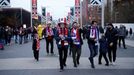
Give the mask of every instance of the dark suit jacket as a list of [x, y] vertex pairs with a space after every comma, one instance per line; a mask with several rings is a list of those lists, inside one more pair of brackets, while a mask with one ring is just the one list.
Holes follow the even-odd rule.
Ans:
[[100, 47], [99, 51], [100, 49], [100, 53], [106, 53], [108, 50], [108, 45], [107, 41], [105, 37], [104, 37], [100, 39], [99, 38]]
[[[93, 40], [95, 39], [91, 39], [90, 37], [90, 33], [91, 25], [88, 29], [87, 27], [86, 36], [88, 43], [96, 44], [95, 43], [97, 42]], [[99, 28], [97, 26], [97, 32], [98, 36], [96, 37], [99, 37]]]

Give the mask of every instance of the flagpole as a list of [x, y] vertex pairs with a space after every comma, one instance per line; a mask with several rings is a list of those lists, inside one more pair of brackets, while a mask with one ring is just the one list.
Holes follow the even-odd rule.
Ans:
[[80, 18], [81, 27], [82, 29], [82, 2], [80, 0], [80, 17], [81, 19]]
[[102, 18], [101, 25], [104, 29], [104, 0], [102, 0], [102, 17], [101, 15]]
[[31, 28], [33, 26], [32, 23], [33, 23], [32, 20], [32, 0], [31, 1]]

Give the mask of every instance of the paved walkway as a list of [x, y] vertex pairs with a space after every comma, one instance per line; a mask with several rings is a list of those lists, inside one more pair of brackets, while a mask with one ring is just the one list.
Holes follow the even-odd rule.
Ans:
[[[38, 62], [36, 61], [32, 58], [16, 58], [4, 59], [0, 59], [0, 70], [16, 70], [20, 69], [18, 70], [29, 69], [59, 69], [59, 64], [58, 57], [47, 57], [45, 58], [40, 58], [40, 61]], [[96, 69], [134, 69], [134, 58], [117, 58], [117, 61], [115, 65], [105, 66], [104, 63], [105, 65], [104, 59], [102, 63], [103, 63], [102, 65], [98, 65], [98, 58], [95, 58], [95, 65]], [[90, 66], [89, 59], [88, 61], [87, 57], [82, 57], [80, 60], [80, 65], [76, 68], [73, 67], [73, 62], [71, 57], [68, 57], [67, 61], [67, 65], [66, 69], [93, 69]]]
[[126, 41], [126, 45], [133, 47], [134, 47], [134, 40], [127, 40], [126, 38], [125, 43]]

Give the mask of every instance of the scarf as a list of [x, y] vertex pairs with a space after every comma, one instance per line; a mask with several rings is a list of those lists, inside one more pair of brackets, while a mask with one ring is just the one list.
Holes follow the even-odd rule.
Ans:
[[96, 36], [97, 32], [97, 31], [95, 27], [93, 27], [95, 28], [91, 27], [90, 32], [90, 38], [96, 39], [97, 35]]
[[[58, 31], [59, 35], [64, 35], [62, 36], [67, 37], [68, 35], [68, 29], [67, 28], [61, 29], [63, 28], [58, 28]], [[61, 40], [61, 45], [64, 46], [65, 45], [65, 41], [63, 40]], [[66, 41], [66, 43], [67, 43], [67, 42]]]
[[48, 27], [47, 28], [46, 30], [47, 36], [52, 36], [53, 34], [52, 28]]
[[39, 39], [36, 39], [37, 42], [36, 47], [37, 49], [35, 50], [39, 51], [40, 47], [40, 43]]
[[63, 28], [59, 28], [59, 35], [64, 35], [66, 38], [68, 35], [68, 29], [67, 28], [61, 29]]
[[77, 29], [73, 28], [71, 32], [73, 37], [76, 37], [76, 40], [80, 41], [78, 40], [80, 40], [79, 29]]

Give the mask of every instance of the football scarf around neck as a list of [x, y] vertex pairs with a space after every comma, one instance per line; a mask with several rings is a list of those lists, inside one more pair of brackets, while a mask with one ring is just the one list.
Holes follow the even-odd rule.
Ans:
[[[63, 37], [68, 37], [68, 29], [66, 28], [58, 28], [58, 33], [59, 35], [63, 35]], [[59, 43], [61, 46], [67, 46], [68, 45], [68, 41], [64, 40], [60, 40]]]
[[77, 28], [78, 29], [73, 28], [71, 32], [73, 41], [73, 44], [77, 46], [78, 48], [80, 45], [80, 40], [79, 29]]
[[78, 29], [73, 28], [71, 32], [72, 36], [72, 37], [76, 37], [76, 40], [80, 40], [79, 29], [77, 28]]
[[91, 27], [90, 32], [90, 38], [95, 39], [96, 39], [97, 35], [95, 34], [97, 34], [97, 30], [96, 29], [98, 28], [93, 27], [95, 28]]
[[37, 49], [35, 50], [39, 51], [40, 47], [40, 42], [38, 38], [36, 38], [37, 43], [36, 46]]
[[59, 35], [62, 35], [66, 37], [68, 36], [68, 29], [66, 28], [59, 28]]
[[47, 36], [49, 35], [50, 36], [54, 35], [53, 34], [52, 28], [49, 27], [48, 26], [46, 30]]

